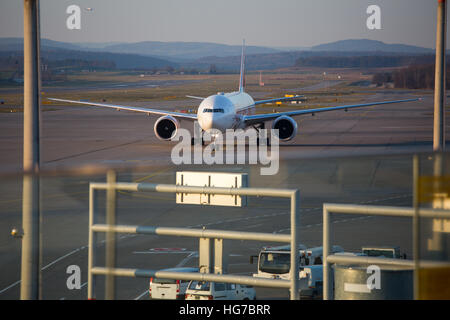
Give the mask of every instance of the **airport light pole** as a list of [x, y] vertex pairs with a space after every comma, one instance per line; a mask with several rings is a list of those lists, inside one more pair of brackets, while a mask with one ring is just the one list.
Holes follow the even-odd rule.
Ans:
[[39, 39], [40, 35], [39, 28], [39, 0], [24, 0], [24, 130], [23, 153], [23, 166], [24, 174], [23, 181], [22, 224], [23, 228], [22, 249], [21, 272], [21, 300], [39, 299], [39, 279], [40, 267], [39, 258], [40, 254], [39, 245], [40, 241], [39, 232], [40, 217], [39, 206], [39, 179], [36, 175], [39, 171], [40, 161], [39, 138], [40, 140], [39, 124], [40, 120], [39, 99]]
[[[446, 29], [447, 11], [446, 0], [438, 0], [437, 17], [436, 42], [435, 84], [434, 101], [434, 118], [433, 141], [434, 160], [433, 167], [433, 174], [435, 178], [433, 185], [433, 192], [435, 196], [431, 206], [436, 209], [445, 209], [445, 203], [438, 195], [443, 191], [442, 178], [444, 174], [444, 168], [445, 160], [442, 152], [445, 151], [445, 109], [446, 87]], [[427, 250], [428, 254], [432, 254], [434, 259], [443, 259], [446, 245], [446, 238], [445, 233], [439, 232], [434, 230], [434, 225], [439, 225], [443, 221], [439, 219], [434, 219], [426, 222], [428, 232], [431, 236], [428, 240]], [[416, 262], [416, 268], [415, 282], [417, 282], [414, 291], [415, 300], [423, 298], [420, 286], [420, 267], [418, 262]], [[421, 254], [419, 250], [414, 258], [418, 260]], [[420, 227], [416, 231], [420, 237]]]
[[445, 99], [446, 91], [446, 63], [445, 59], [446, 49], [446, 19], [447, 17], [446, 0], [438, 0], [437, 19], [436, 44], [435, 83], [434, 106], [434, 121], [433, 144], [433, 151], [444, 151], [445, 147]]

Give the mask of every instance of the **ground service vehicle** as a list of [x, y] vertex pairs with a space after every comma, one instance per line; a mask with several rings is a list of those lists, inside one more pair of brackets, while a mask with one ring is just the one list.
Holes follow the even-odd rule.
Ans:
[[251, 286], [244, 285], [238, 284], [222, 283], [202, 281], [192, 280], [189, 284], [186, 293], [186, 300], [256, 300], [256, 294], [255, 289]]
[[[322, 293], [323, 271], [322, 263], [323, 261], [323, 247], [305, 248], [307, 247], [299, 243], [299, 286], [300, 296], [305, 297], [320, 297]], [[256, 277], [290, 280], [290, 245], [274, 247], [264, 247], [260, 252], [258, 256], [258, 272], [252, 275]], [[332, 246], [331, 254], [345, 251], [339, 246]], [[253, 263], [253, 258], [250, 262]]]
[[[162, 279], [160, 278], [151, 278], [149, 285], [149, 294], [151, 299], [184, 299], [186, 290], [188, 286], [189, 280]], [[198, 272], [199, 268], [172, 268], [168, 269], [163, 270], [165, 271], [182, 272]]]

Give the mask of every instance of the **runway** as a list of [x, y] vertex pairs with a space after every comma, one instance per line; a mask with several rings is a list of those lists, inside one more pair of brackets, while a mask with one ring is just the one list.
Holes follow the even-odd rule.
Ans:
[[[42, 162], [44, 170], [93, 164], [127, 167], [119, 173], [118, 180], [123, 181], [162, 183], [175, 183], [175, 172], [183, 169], [248, 173], [250, 187], [297, 188], [301, 192], [299, 235], [301, 242], [309, 246], [322, 245], [322, 204], [328, 202], [410, 206], [412, 201], [412, 153], [432, 151], [432, 97], [426, 96], [423, 102], [373, 107], [346, 112], [339, 111], [298, 118], [299, 132], [296, 138], [280, 146], [280, 170], [276, 176], [260, 176], [258, 166], [240, 165], [202, 166], [174, 166], [170, 160], [170, 151], [174, 144], [159, 141], [152, 132], [155, 118], [129, 112], [120, 112], [87, 107], [60, 107], [57, 111], [42, 112]], [[92, 181], [105, 181], [105, 175], [79, 176], [46, 177], [41, 181], [42, 199], [42, 295], [44, 299], [86, 299], [88, 219], [88, 183]], [[289, 233], [289, 202], [282, 199], [250, 198], [247, 208], [208, 207], [191, 205], [176, 205], [174, 195], [119, 192], [118, 197], [118, 220], [119, 224], [200, 228], [262, 232]], [[180, 266], [196, 266], [198, 245], [195, 239], [170, 237], [121, 235], [118, 244], [118, 263], [120, 267], [159, 269]], [[335, 218], [335, 243], [350, 251], [359, 251], [362, 245], [397, 245], [411, 257], [411, 222], [407, 219], [341, 215]], [[0, 237], [0, 265], [3, 272], [0, 278], [0, 299], [18, 299], [20, 291], [20, 241], [8, 235], [12, 227], [21, 225], [21, 178], [8, 177], [0, 186], [0, 211], [2, 219]], [[22, 113], [0, 113], [0, 162], [2, 170], [21, 170]], [[261, 247], [268, 243], [232, 241], [230, 245], [229, 273], [250, 274], [256, 271], [256, 265], [249, 264], [249, 256], [257, 254]], [[132, 279], [118, 278], [117, 283], [117, 299], [147, 299], [148, 279]], [[65, 270], [71, 265], [81, 266], [82, 288], [78, 290], [69, 290], [66, 285], [68, 275]], [[257, 288], [257, 299], [287, 299], [289, 293], [285, 290]], [[406, 98], [404, 94], [378, 93], [366, 96], [367, 100], [390, 100]], [[97, 294], [99, 299], [103, 298], [104, 278], [99, 277]], [[104, 194], [100, 199], [100, 211], [104, 212]], [[97, 263], [104, 263], [102, 256]]]

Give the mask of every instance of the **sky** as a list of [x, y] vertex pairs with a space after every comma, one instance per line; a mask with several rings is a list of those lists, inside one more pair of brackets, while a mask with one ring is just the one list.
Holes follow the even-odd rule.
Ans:
[[[247, 45], [278, 47], [308, 47], [324, 43], [347, 39], [367, 39], [378, 40], [388, 43], [399, 43], [434, 48], [435, 43], [437, 0], [246, 0], [55, 0], [40, 0], [41, 20], [41, 37], [59, 41], [72, 42], [123, 42], [160, 41], [209, 42], [239, 45], [245, 37]], [[0, 37], [23, 37], [23, 0], [0, 0]], [[81, 30], [69, 30], [65, 24], [69, 16], [65, 11], [69, 5], [78, 5], [81, 9]], [[366, 12], [369, 5], [378, 5], [381, 11], [381, 30], [369, 30], [365, 24], [369, 16]], [[447, 32], [447, 42], [450, 43], [450, 32]], [[92, 7], [92, 11], [84, 10]]]

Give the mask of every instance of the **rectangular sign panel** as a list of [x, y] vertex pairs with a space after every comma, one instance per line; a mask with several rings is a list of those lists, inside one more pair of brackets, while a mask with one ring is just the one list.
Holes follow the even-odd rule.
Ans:
[[[182, 171], [176, 173], [176, 184], [179, 185], [189, 186], [237, 188], [248, 187], [248, 175], [245, 173], [227, 173]], [[247, 197], [228, 195], [200, 194], [195, 194], [177, 193], [176, 198], [176, 203], [208, 205], [227, 206], [241, 207], [247, 205]]]

